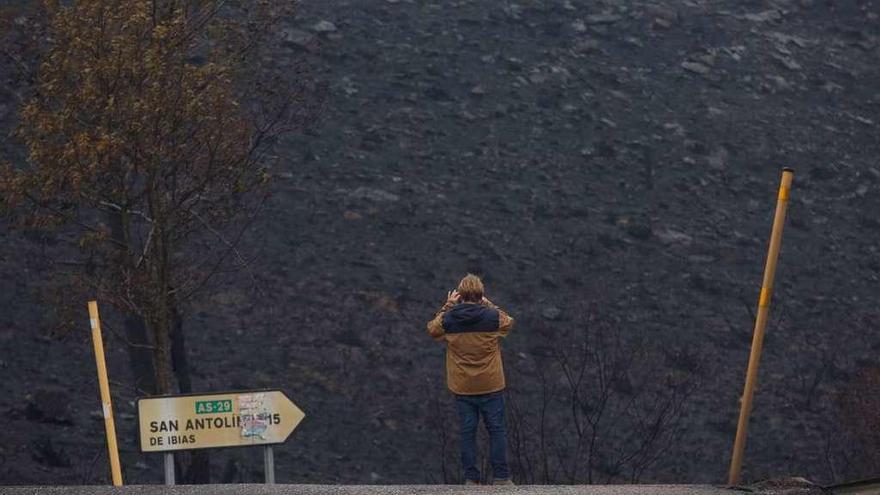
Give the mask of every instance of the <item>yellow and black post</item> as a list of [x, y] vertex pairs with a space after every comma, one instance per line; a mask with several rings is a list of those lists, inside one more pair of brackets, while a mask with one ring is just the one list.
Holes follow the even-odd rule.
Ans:
[[756, 385], [758, 369], [769, 310], [775, 276], [776, 266], [778, 257], [793, 175], [793, 170], [785, 167], [782, 174], [781, 184], [779, 190], [776, 209], [765, 268], [763, 282], [760, 294], [751, 350], [747, 371], [736, 436], [734, 444], [729, 473], [729, 484], [734, 485], [739, 483], [743, 455], [747, 434], [747, 429], [754, 391]]
[[108, 448], [113, 486], [119, 486], [123, 484], [119, 459], [112, 406], [101, 331], [98, 309], [96, 301], [89, 301], [88, 306], [98, 377]]

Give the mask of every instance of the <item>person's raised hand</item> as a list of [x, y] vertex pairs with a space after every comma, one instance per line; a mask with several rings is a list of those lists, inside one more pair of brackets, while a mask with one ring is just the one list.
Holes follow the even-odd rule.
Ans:
[[454, 290], [447, 293], [447, 304], [457, 304], [460, 300], [460, 295], [458, 291]]

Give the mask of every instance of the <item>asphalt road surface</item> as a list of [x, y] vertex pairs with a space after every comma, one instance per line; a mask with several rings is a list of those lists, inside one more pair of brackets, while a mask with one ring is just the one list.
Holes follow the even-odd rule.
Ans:
[[607, 485], [557, 486], [473, 487], [438, 485], [391, 485], [387, 486], [329, 485], [280, 485], [243, 484], [239, 485], [181, 485], [170, 487], [159, 485], [140, 485], [115, 488], [108, 486], [56, 486], [34, 487], [0, 487], [0, 495], [97, 495], [112, 494], [141, 495], [175, 494], [184, 495], [372, 495], [452, 495], [480, 493], [505, 494], [554, 495], [732, 495], [740, 492], [736, 490], [705, 485]]

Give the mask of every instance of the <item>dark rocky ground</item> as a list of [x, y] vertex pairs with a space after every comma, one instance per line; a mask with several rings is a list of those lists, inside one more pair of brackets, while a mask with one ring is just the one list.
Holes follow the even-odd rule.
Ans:
[[[877, 363], [880, 177], [878, 126], [880, 118], [880, 4], [856, 0], [478, 1], [359, 0], [305, 3], [283, 33], [290, 58], [319, 43], [308, 56], [331, 89], [326, 112], [314, 132], [281, 143], [282, 162], [272, 203], [247, 248], [256, 258], [252, 272], [227, 277], [194, 305], [186, 326], [199, 391], [281, 386], [309, 415], [289, 443], [277, 449], [278, 481], [294, 483], [416, 483], [442, 480], [439, 433], [428, 426], [452, 407], [442, 390], [442, 348], [426, 337], [423, 324], [466, 270], [483, 273], [491, 297], [521, 321], [505, 347], [511, 395], [530, 408], [539, 402], [530, 370], [535, 355], [558, 334], [580, 326], [587, 301], [625, 334], [642, 335], [660, 349], [684, 349], [706, 362], [697, 372], [702, 385], [687, 411], [683, 440], [641, 477], [643, 481], [715, 483], [725, 479], [780, 170], [785, 165], [797, 169], [749, 441], [745, 480], [791, 474], [824, 481], [872, 474], [858, 467], [852, 446], [836, 433], [841, 421], [834, 397], [857, 367]], [[59, 340], [45, 337], [52, 310], [37, 296], [50, 275], [41, 256], [47, 241], [4, 230], [0, 254], [0, 413], [0, 483], [15, 484], [100, 482], [108, 477], [84, 301], [81, 328]], [[127, 482], [159, 482], [161, 458], [138, 453], [124, 344], [110, 337], [109, 356]], [[214, 476], [247, 483], [260, 480], [260, 450], [216, 452]], [[16, 104], [5, 92], [0, 118], [10, 123]]]

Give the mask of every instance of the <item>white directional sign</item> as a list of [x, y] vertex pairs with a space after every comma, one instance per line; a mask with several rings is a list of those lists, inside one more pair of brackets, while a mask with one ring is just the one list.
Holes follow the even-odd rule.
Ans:
[[184, 395], [140, 398], [137, 402], [140, 445], [142, 452], [153, 452], [222, 447], [266, 445], [283, 443], [306, 415], [280, 390], [258, 390], [199, 395]]

